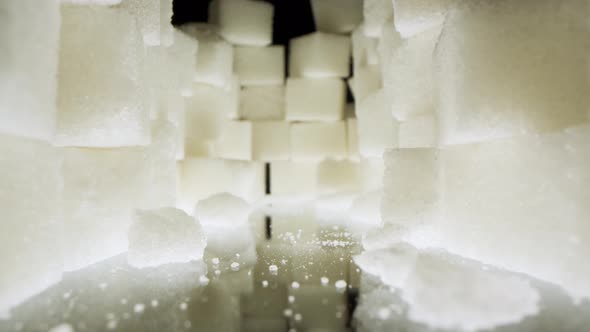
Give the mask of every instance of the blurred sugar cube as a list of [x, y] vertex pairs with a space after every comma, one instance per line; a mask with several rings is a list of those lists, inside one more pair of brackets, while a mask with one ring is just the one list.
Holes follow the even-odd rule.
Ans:
[[354, 160], [359, 159], [358, 131], [358, 120], [355, 118], [349, 118], [346, 120], [347, 128], [347, 136], [348, 158]]
[[395, 28], [400, 33], [403, 38], [407, 38], [443, 24], [447, 11], [459, 4], [463, 0], [393, 0], [393, 7], [395, 15]]
[[397, 147], [398, 143], [398, 123], [395, 121], [386, 107], [385, 103], [383, 90], [379, 90], [362, 100], [357, 106], [358, 143], [361, 156], [366, 157], [382, 157], [384, 151], [388, 148]]
[[355, 73], [354, 80], [352, 83], [354, 94], [355, 100], [361, 101], [371, 94], [376, 92], [382, 88], [382, 83], [380, 67], [377, 65], [370, 65], [365, 67], [359, 68]]
[[292, 121], [337, 121], [342, 119], [345, 106], [345, 99], [346, 95], [344, 82], [339, 79], [316, 79], [288, 78], [286, 86], [286, 119]]
[[339, 35], [320, 32], [315, 32], [291, 40], [289, 46], [290, 50], [289, 65], [289, 76], [294, 77], [331, 78], [339, 77], [344, 78], [350, 75], [351, 42], [349, 36]]
[[197, 202], [194, 214], [197, 220], [205, 227], [233, 227], [247, 223], [250, 212], [250, 207], [247, 202], [240, 198], [228, 193], [218, 193]]
[[361, 178], [361, 168], [359, 163], [346, 160], [333, 160], [329, 159], [321, 162], [318, 167], [318, 179], [317, 181], [318, 191], [323, 194], [328, 193], [351, 192], [356, 192], [360, 190], [362, 181]]
[[351, 36], [352, 50], [353, 66], [355, 74], [359, 68], [370, 65], [374, 65], [379, 63], [378, 50], [378, 38], [374, 38], [368, 37], [364, 34], [364, 27], [362, 24], [353, 31]]
[[212, 20], [219, 22], [219, 33], [228, 41], [232, 44], [254, 46], [266, 46], [272, 43], [272, 26], [274, 11], [273, 6], [269, 3], [261, 1], [243, 0], [217, 0], [217, 9], [212, 12], [217, 12], [218, 16]]
[[317, 168], [318, 166], [316, 162], [277, 161], [273, 161], [271, 164], [271, 172], [270, 176], [271, 180], [271, 193], [274, 195], [296, 195], [307, 196], [314, 195], [317, 191]]
[[0, 98], [0, 133], [40, 139], [50, 141], [54, 135], [56, 120], [56, 102], [59, 34], [60, 24], [60, 16], [59, 5], [56, 1], [46, 1], [25, 0], [21, 1], [3, 1], [0, 5], [0, 10], [3, 14], [0, 23], [0, 42], [3, 46], [0, 52]]
[[362, 0], [312, 0], [311, 3], [314, 19], [316, 27], [319, 31], [331, 33], [349, 33], [359, 25], [363, 18], [362, 14], [363, 10], [363, 4]]
[[[171, 23], [172, 15], [172, 0], [128, 0], [120, 1], [123, 9], [127, 10], [130, 14], [136, 18], [144, 43], [151, 46], [160, 45], [169, 46], [173, 41], [173, 28]], [[114, 2], [111, 0], [102, 0], [101, 2]]]
[[216, 156], [227, 159], [242, 160], [252, 160], [252, 139], [253, 127], [251, 122], [247, 121], [226, 121], [222, 126], [221, 134], [215, 143], [215, 152]]
[[290, 127], [289, 123], [280, 121], [262, 121], [260, 122], [253, 122], [252, 135], [252, 159], [257, 160], [269, 161], [276, 160], [288, 160], [291, 154], [290, 147]]
[[432, 114], [421, 115], [413, 117], [399, 124], [399, 148], [419, 148], [436, 147], [438, 139], [438, 124], [436, 120], [436, 115]]
[[160, 266], [164, 264], [181, 263], [197, 260], [202, 260], [206, 242], [205, 236], [198, 221], [181, 210], [170, 208], [163, 208], [155, 210], [142, 210], [136, 211], [128, 233], [129, 241], [129, 249], [127, 255], [127, 260], [131, 266], [140, 268]]
[[385, 22], [390, 19], [393, 15], [393, 8], [391, 0], [364, 0], [363, 3], [364, 25], [364, 32], [367, 36], [372, 37], [378, 37], [381, 33], [382, 28]]
[[261, 120], [265, 121], [270, 120], [282, 120], [285, 116], [285, 85], [265, 85], [263, 86], [246, 86], [242, 87], [240, 93], [239, 118], [246, 120]]
[[323, 123], [319, 122], [299, 123], [293, 123], [290, 130], [291, 136], [291, 151], [293, 160], [313, 161], [321, 160], [327, 158], [345, 158], [347, 154], [346, 122], [340, 121], [339, 122]]
[[140, 82], [143, 43], [137, 31], [133, 18], [126, 12], [107, 7], [75, 6], [62, 6], [62, 21], [60, 49], [57, 132], [55, 138], [55, 144], [62, 146], [109, 147], [145, 145], [150, 142], [149, 116]]
[[238, 75], [241, 85], [278, 85], [284, 83], [285, 75], [285, 53], [284, 46], [252, 47], [237, 46], [234, 50], [234, 72]]

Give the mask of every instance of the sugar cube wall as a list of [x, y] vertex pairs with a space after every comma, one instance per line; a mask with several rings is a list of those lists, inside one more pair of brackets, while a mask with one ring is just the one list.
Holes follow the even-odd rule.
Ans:
[[291, 40], [289, 46], [290, 51], [289, 64], [289, 77], [304, 77], [321, 78], [348, 77], [350, 73], [351, 42], [349, 37], [345, 35], [332, 34], [320, 32], [315, 32]]
[[0, 169], [2, 176], [0, 180], [0, 205], [2, 230], [0, 234], [0, 259], [2, 263], [0, 270], [0, 311], [4, 312], [60, 281], [62, 270], [62, 249], [59, 243], [62, 227], [61, 209], [62, 179], [60, 173], [62, 160], [60, 152], [47, 144], [39, 141], [0, 134]]
[[[57, 132], [54, 143], [63, 146], [106, 147], [145, 145], [150, 142], [149, 117], [140, 80], [143, 43], [136, 29], [134, 19], [123, 11], [107, 7], [73, 6], [62, 6], [62, 24], [60, 46]], [[85, 79], [80, 79], [82, 71]]]
[[362, 0], [312, 0], [311, 3], [314, 19], [317, 30], [330, 33], [348, 33], [354, 30], [362, 21], [362, 10], [363, 4]]
[[0, 12], [4, 13], [0, 25], [0, 42], [3, 46], [0, 52], [0, 119], [0, 133], [46, 140], [51, 140], [54, 134], [56, 119], [56, 106], [58, 53], [60, 21], [59, 4], [55, 1], [46, 1], [24, 0], [22, 1], [3, 1], [0, 5]]
[[247, 120], [282, 120], [285, 116], [285, 85], [264, 85], [262, 86], [246, 86], [241, 88], [240, 93], [239, 118]]
[[286, 119], [290, 121], [337, 121], [342, 119], [345, 106], [345, 99], [346, 95], [344, 82], [339, 79], [330, 78], [320, 79], [288, 78], [286, 85], [286, 95], [285, 99], [286, 105]]
[[554, 131], [588, 121], [587, 111], [590, 104], [590, 97], [587, 92], [590, 83], [587, 71], [590, 30], [586, 22], [587, 2], [576, 0], [565, 3], [544, 0], [533, 3], [528, 1], [508, 1], [502, 2], [484, 1], [475, 5], [462, 7], [449, 13], [435, 55], [439, 93], [439, 107], [442, 144], [457, 144], [482, 141], [530, 133]]
[[347, 154], [346, 122], [340, 121], [338, 122], [329, 122], [323, 123], [319, 122], [297, 123], [293, 123], [290, 128], [291, 151], [293, 160], [312, 161], [316, 161], [331, 157], [334, 158], [345, 158]]

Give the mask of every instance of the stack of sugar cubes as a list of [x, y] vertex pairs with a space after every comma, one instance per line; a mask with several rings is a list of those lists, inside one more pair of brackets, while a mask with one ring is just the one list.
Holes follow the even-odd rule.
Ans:
[[[564, 309], [590, 299], [590, 226], [590, 142], [588, 58], [590, 29], [587, 23], [588, 3], [584, 1], [500, 1], [364, 0], [364, 29], [358, 29], [353, 44], [354, 63], [374, 70], [356, 70], [351, 84], [358, 102], [359, 142], [363, 141], [363, 115], [370, 110], [375, 111], [378, 98], [362, 97], [370, 87], [380, 87], [386, 116], [395, 121], [396, 139], [383, 156], [385, 167], [380, 214], [384, 225], [366, 234], [363, 243], [365, 251], [355, 261], [368, 276], [361, 287], [361, 305], [356, 316], [362, 331], [387, 331], [393, 327], [424, 331], [455, 330], [493, 330], [499, 326], [515, 331], [542, 330], [548, 316], [575, 331], [586, 329], [582, 322], [573, 322]], [[386, 288], [393, 287], [395, 294], [387, 294], [370, 279], [372, 275]], [[559, 287], [564, 302], [557, 301], [551, 287]], [[367, 80], [381, 73], [382, 85]], [[384, 19], [385, 6], [394, 16]], [[402, 309], [393, 311], [387, 302]], [[373, 122], [377, 116], [366, 116]]]

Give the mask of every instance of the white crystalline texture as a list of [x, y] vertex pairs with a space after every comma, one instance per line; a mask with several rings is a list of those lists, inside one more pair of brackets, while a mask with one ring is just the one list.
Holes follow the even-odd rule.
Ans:
[[316, 27], [319, 31], [331, 33], [349, 33], [355, 29], [361, 22], [363, 18], [362, 16], [363, 4], [362, 0], [312, 0], [311, 3], [314, 19]]
[[[590, 128], [586, 126], [562, 132], [472, 145], [459, 145], [442, 151], [443, 174], [445, 187], [442, 205], [444, 211], [437, 228], [442, 238], [442, 246], [455, 253], [506, 269], [525, 273], [546, 281], [562, 286], [574, 298], [590, 298], [590, 242], [590, 226], [587, 221], [590, 217]], [[551, 243], [551, 250], [547, 250], [541, 243]]]
[[344, 82], [339, 79], [312, 79], [288, 78], [286, 86], [286, 119], [292, 121], [337, 121], [342, 119], [345, 106], [345, 99], [346, 95]]
[[547, 0], [533, 2], [527, 1], [483, 1], [449, 13], [436, 52], [437, 78], [440, 91], [440, 107], [441, 135], [444, 144], [457, 144], [482, 141], [530, 133], [554, 131], [588, 121], [589, 95], [590, 82], [587, 69], [590, 31], [587, 22], [588, 2], [581, 0], [568, 1], [564, 3]]
[[379, 90], [364, 99], [358, 103], [356, 111], [357, 115], [358, 137], [359, 151], [361, 156], [366, 157], [382, 157], [384, 151], [389, 148], [397, 147], [398, 142], [398, 125], [397, 120], [393, 119], [385, 104], [385, 98], [383, 90]]
[[285, 116], [285, 85], [265, 85], [263, 86], [246, 86], [241, 88], [240, 95], [239, 118], [246, 120], [282, 120]]
[[63, 146], [106, 147], [145, 145], [150, 142], [149, 117], [148, 110], [144, 102], [141, 83], [142, 42], [137, 31], [133, 18], [125, 12], [108, 7], [74, 6], [62, 6], [62, 22], [60, 50], [57, 130], [55, 140], [56, 144]]
[[248, 121], [228, 121], [223, 124], [221, 133], [218, 139], [215, 143], [215, 155], [224, 159], [239, 160], [252, 160], [252, 123]]
[[199, 201], [196, 205], [194, 214], [204, 227], [235, 227], [247, 222], [251, 210], [249, 204], [241, 198], [228, 193], [220, 193]]
[[152, 144], [146, 147], [107, 149], [90, 149], [70, 148], [65, 150], [63, 171], [64, 183], [64, 232], [65, 268], [69, 270], [75, 270], [121, 253], [127, 250], [127, 229], [131, 221], [132, 212], [135, 208], [148, 209], [174, 205], [176, 201], [176, 140], [173, 134], [174, 126], [165, 123], [154, 128], [154, 136]]
[[365, 252], [354, 259], [364, 271], [379, 277], [387, 285], [396, 288], [401, 294], [401, 298], [408, 308], [406, 314], [410, 320], [424, 324], [433, 329], [470, 330], [490, 329], [497, 326], [520, 322], [524, 317], [537, 314], [539, 310], [539, 294], [530, 284], [528, 280], [521, 277], [486, 269], [479, 264], [462, 260], [440, 252], [419, 252], [407, 245], [393, 248]]
[[361, 226], [377, 226], [381, 224], [381, 201], [383, 193], [382, 190], [375, 190], [363, 194], [357, 197], [352, 203], [347, 212], [352, 222]]
[[364, 0], [363, 4], [364, 24], [364, 32], [366, 36], [377, 38], [381, 33], [382, 28], [386, 21], [390, 19], [393, 15], [393, 8], [391, 0]]
[[288, 160], [290, 157], [290, 126], [288, 122], [276, 121], [253, 122], [252, 143], [252, 159], [257, 160], [269, 161], [276, 160]]
[[339, 77], [344, 78], [350, 75], [351, 42], [349, 36], [319, 32], [315, 32], [310, 34], [295, 38], [290, 41], [289, 74], [290, 77], [331, 78]]
[[[136, 19], [145, 44], [151, 46], [161, 45], [168, 46], [173, 42], [173, 28], [171, 23], [172, 13], [172, 0], [120, 0], [116, 1], [110, 0], [102, 0], [101, 2], [107, 4], [110, 2], [122, 2], [121, 7], [135, 17]], [[72, 2], [81, 2], [75, 0]], [[88, 0], [80, 0], [83, 2]]]
[[254, 47], [241, 47], [239, 46], [234, 48], [234, 72], [238, 75], [241, 85], [276, 85], [284, 83], [285, 75], [285, 53], [284, 46]]
[[419, 148], [436, 147], [438, 140], [438, 123], [435, 114], [426, 114], [413, 117], [399, 124], [399, 148]]
[[[433, 77], [433, 53], [440, 30], [440, 26], [401, 41], [395, 46], [388, 59], [383, 79], [384, 83], [384, 90], [393, 115], [397, 119], [402, 121], [416, 115], [435, 112], [435, 101]], [[396, 36], [394, 36], [391, 42], [395, 43]]]
[[393, 0], [393, 6], [395, 19], [394, 21], [396, 30], [400, 33], [402, 37], [407, 38], [434, 27], [442, 25], [445, 18], [446, 13], [454, 7], [461, 3], [464, 0]]
[[181, 203], [185, 209], [192, 210], [196, 202], [215, 194], [226, 192], [241, 198], [250, 203], [252, 203], [264, 196], [264, 163], [255, 162], [235, 161], [218, 159], [188, 158], [180, 163]]
[[294, 195], [309, 196], [317, 193], [317, 176], [318, 166], [317, 162], [306, 162], [284, 161], [275, 161], [271, 163], [271, 193], [274, 195]]
[[254, 46], [266, 46], [272, 43], [272, 26], [274, 11], [273, 6], [269, 3], [261, 1], [243, 0], [218, 0], [218, 21], [220, 34], [228, 41], [232, 44]]
[[291, 134], [291, 152], [293, 160], [310, 161], [317, 161], [327, 158], [344, 159], [347, 155], [346, 123], [342, 121], [338, 122], [324, 123], [317, 122], [301, 123], [293, 123], [290, 130]]
[[62, 182], [60, 174], [61, 158], [58, 152], [49, 145], [38, 141], [10, 136], [0, 135], [0, 171], [2, 175], [0, 179], [0, 210], [2, 214], [0, 237], [0, 259], [3, 263], [0, 267], [0, 312], [7, 312], [11, 307], [21, 303], [59, 281], [62, 273], [62, 250], [55, 244], [60, 242], [62, 222], [60, 212]]
[[165, 69], [169, 74], [172, 80], [170, 83], [178, 85], [179, 93], [185, 96], [191, 96], [193, 93], [192, 86], [196, 71], [198, 48], [198, 41], [186, 34], [178, 30], [174, 30], [173, 33], [174, 40], [173, 44], [167, 47], [167, 53], [168, 59]]
[[129, 241], [129, 249], [127, 255], [127, 260], [131, 266], [140, 268], [153, 267], [165, 264], [182, 263], [202, 259], [206, 242], [205, 236], [198, 222], [183, 211], [172, 208], [162, 208], [155, 210], [139, 210], [135, 212], [134, 220], [129, 229], [128, 235]]
[[2, 15], [0, 22], [0, 43], [3, 45], [0, 52], [0, 133], [46, 140], [51, 140], [54, 134], [56, 118], [56, 100], [57, 82], [56, 78], [58, 59], [58, 45], [60, 22], [59, 4], [55, 1], [48, 1], [24, 0], [22, 1], [3, 1], [0, 5], [0, 11]]
[[384, 156], [386, 168], [383, 181], [384, 185], [384, 193], [381, 211], [384, 222], [404, 227], [415, 227], [431, 221], [436, 216], [440, 193], [439, 188], [439, 152], [435, 149], [394, 149], [387, 152]]

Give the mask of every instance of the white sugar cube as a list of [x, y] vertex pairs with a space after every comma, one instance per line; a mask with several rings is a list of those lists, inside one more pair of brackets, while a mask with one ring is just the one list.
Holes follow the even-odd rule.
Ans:
[[315, 32], [310, 34], [295, 38], [290, 41], [289, 74], [292, 77], [331, 78], [341, 77], [344, 78], [350, 75], [351, 42], [348, 36], [319, 32]]
[[365, 66], [378, 64], [379, 60], [378, 53], [378, 39], [376, 38], [367, 37], [364, 33], [364, 25], [360, 25], [359, 27], [355, 29], [351, 36], [352, 48], [352, 53], [354, 69], [355, 73], [361, 68]]
[[252, 160], [252, 123], [248, 121], [226, 121], [222, 126], [221, 134], [215, 144], [215, 155], [221, 158], [239, 160]]
[[396, 119], [403, 121], [413, 116], [426, 113], [431, 113], [435, 111], [434, 81], [433, 53], [440, 31], [440, 26], [424, 32], [402, 41], [392, 51], [388, 60], [388, 65], [385, 70], [383, 79], [385, 92], [393, 114]]
[[269, 3], [261, 1], [243, 0], [218, 0], [218, 20], [220, 34], [228, 41], [232, 44], [254, 46], [266, 46], [272, 43], [272, 26], [274, 11], [273, 6]]
[[345, 158], [347, 153], [346, 122], [340, 121], [329, 123], [293, 123], [290, 128], [291, 136], [291, 151], [293, 160], [299, 160], [308, 161], [321, 160], [327, 158]]
[[246, 120], [280, 120], [285, 118], [285, 85], [266, 85], [264, 86], [248, 86], [242, 87], [240, 93], [239, 118]]
[[173, 33], [174, 40], [173, 44], [167, 47], [167, 71], [171, 77], [174, 83], [179, 85], [180, 93], [184, 96], [191, 96], [193, 93], [192, 87], [194, 78], [196, 74], [196, 70], [198, 49], [198, 41], [186, 34], [178, 30], [174, 30]]
[[398, 143], [398, 123], [395, 121], [386, 107], [385, 103], [383, 90], [380, 90], [367, 97], [357, 104], [356, 114], [357, 112], [358, 137], [359, 151], [362, 157], [381, 157], [384, 151], [388, 148], [396, 147]]
[[298, 195], [305, 196], [314, 195], [317, 191], [317, 174], [318, 164], [314, 162], [277, 161], [273, 161], [271, 164], [270, 178], [271, 176], [271, 193], [274, 195]]
[[133, 18], [125, 12], [106, 7], [62, 6], [62, 19], [59, 72], [58, 111], [57, 130], [54, 143], [62, 146], [109, 147], [144, 145], [150, 142], [149, 114], [143, 98], [142, 87], [139, 81], [141, 77], [142, 45], [141, 39], [137, 32]]
[[250, 203], [252, 203], [264, 196], [265, 189], [264, 170], [264, 164], [256, 162], [234, 161], [218, 159], [188, 158], [180, 163], [181, 191], [181, 200], [179, 203], [185, 210], [192, 211], [194, 205], [198, 201], [208, 197], [214, 194], [226, 192], [241, 198]]
[[476, 6], [466, 6], [450, 12], [436, 50], [437, 80], [440, 91], [440, 108], [441, 137], [444, 144], [457, 144], [482, 141], [530, 133], [554, 131], [588, 121], [588, 110], [590, 103], [590, 96], [587, 92], [590, 85], [587, 73], [587, 42], [589, 35], [587, 24], [587, 3], [579, 0], [569, 1], [558, 8], [554, 1], [542, 0], [534, 3], [511, 1], [497, 3], [488, 1]]
[[286, 86], [286, 119], [292, 121], [337, 121], [342, 119], [345, 106], [345, 86], [343, 81], [339, 79], [312, 79], [288, 78]]
[[0, 23], [0, 31], [4, 31], [0, 37], [0, 42], [3, 46], [0, 52], [0, 73], [0, 119], [0, 133], [46, 140], [51, 140], [54, 134], [56, 118], [56, 101], [59, 34], [60, 19], [59, 4], [54, 1], [44, 1], [40, 3], [34, 0], [24, 0], [22, 1], [3, 1], [0, 5], [0, 10], [3, 14]]
[[121, 7], [135, 17], [138, 23], [138, 26], [143, 38], [144, 43], [149, 46], [162, 45], [166, 46], [171, 45], [174, 39], [173, 34], [173, 28], [171, 23], [172, 13], [172, 0], [123, 0]]
[[361, 168], [359, 163], [346, 160], [333, 160], [329, 159], [320, 163], [318, 169], [318, 178], [317, 182], [318, 190], [321, 193], [352, 192], [360, 191], [361, 185]]
[[245, 224], [248, 220], [250, 212], [250, 207], [248, 203], [241, 198], [240, 198], [228, 193], [219, 193], [199, 201], [196, 205], [194, 214], [197, 220], [199, 220], [203, 227], [234, 227], [238, 225]]
[[364, 32], [367, 36], [375, 38], [379, 36], [381, 33], [382, 28], [386, 21], [390, 19], [393, 15], [393, 8], [391, 0], [364, 0], [363, 4], [364, 24]]
[[12, 136], [0, 135], [0, 208], [2, 221], [0, 235], [0, 259], [2, 263], [0, 278], [0, 312], [4, 312], [60, 281], [63, 267], [61, 247], [54, 245], [61, 241], [62, 218], [60, 213], [61, 193], [61, 157], [57, 150], [47, 144], [32, 140]]
[[379, 65], [370, 65], [358, 69], [355, 73], [353, 84], [354, 88], [354, 96], [355, 100], [361, 101], [368, 96], [376, 92], [382, 88], [381, 70]]
[[399, 124], [399, 148], [419, 148], [436, 147], [438, 138], [438, 125], [435, 114], [427, 114], [413, 117]]
[[358, 131], [357, 118], [349, 118], [346, 120], [347, 126], [347, 138], [348, 158], [354, 160], [359, 159]]
[[444, 22], [445, 16], [448, 10], [459, 4], [462, 0], [393, 0], [393, 4], [395, 20], [395, 28], [400, 33], [403, 38], [407, 38], [440, 25]]
[[284, 46], [254, 47], [243, 47], [239, 46], [234, 48], [234, 72], [238, 75], [241, 85], [278, 85], [284, 83], [285, 75], [285, 53]]
[[176, 184], [177, 180], [175, 139], [172, 132], [176, 127], [165, 124], [154, 128], [154, 137], [151, 145], [146, 147], [121, 148], [115, 149], [90, 149], [70, 148], [65, 150], [64, 164], [62, 172], [64, 179], [64, 246], [66, 251], [64, 267], [69, 271], [81, 268], [126, 251], [128, 246], [127, 230], [132, 220], [133, 209], [155, 208], [175, 205], [176, 199]]
[[362, 15], [363, 5], [362, 0], [312, 0], [311, 3], [314, 19], [316, 27], [319, 31], [331, 33], [348, 33], [354, 30], [361, 22], [363, 18]]
[[[441, 157], [444, 192], [442, 206], [444, 214], [439, 219], [436, 229], [442, 239], [442, 246], [455, 253], [506, 269], [523, 273], [562, 286], [573, 299], [590, 298], [590, 270], [588, 260], [590, 230], [587, 224], [590, 213], [590, 207], [587, 203], [590, 196], [589, 182], [590, 166], [590, 127], [582, 127], [556, 133], [500, 140], [494, 142], [453, 146], [441, 151]], [[551, 251], [544, 246], [539, 243], [551, 243]]]
[[132, 266], [140, 268], [160, 266], [164, 264], [181, 263], [202, 259], [206, 242], [204, 234], [198, 221], [181, 210], [170, 208], [162, 208], [155, 210], [140, 210], [135, 212], [134, 220], [129, 229], [128, 235], [129, 241], [129, 249], [127, 255], [127, 261]]
[[384, 178], [384, 192], [381, 213], [384, 222], [406, 227], [412, 227], [431, 222], [438, 212], [440, 192], [439, 185], [439, 154], [436, 149], [399, 149], [389, 150], [384, 156], [386, 167]]
[[376, 158], [365, 158], [361, 159], [361, 168], [363, 173], [362, 177], [363, 181], [363, 187], [365, 192], [370, 191], [378, 190], [383, 188], [383, 182], [385, 170], [385, 166], [383, 156]]
[[252, 156], [254, 160], [272, 161], [273, 160], [288, 160], [290, 157], [290, 126], [288, 122], [276, 121], [265, 121], [261, 122], [254, 122], [252, 130]]

